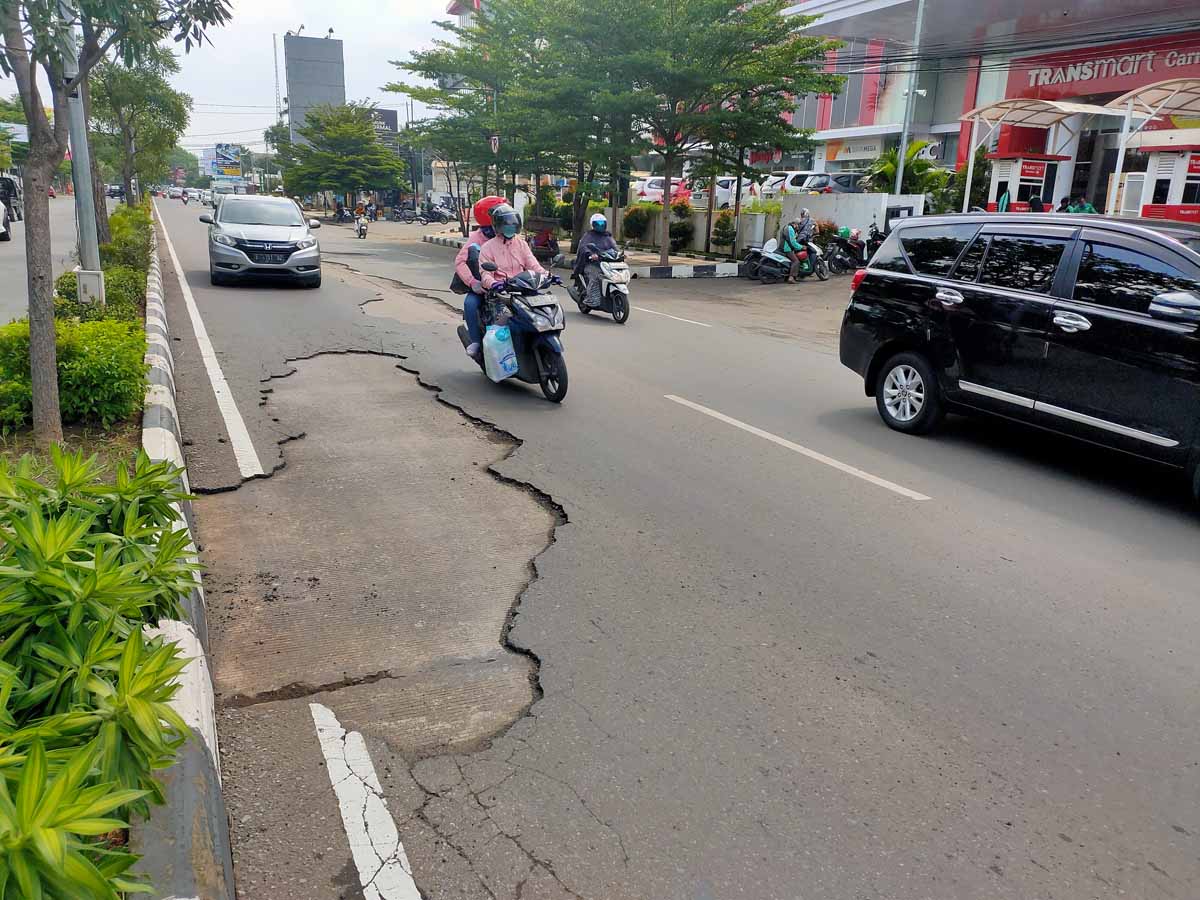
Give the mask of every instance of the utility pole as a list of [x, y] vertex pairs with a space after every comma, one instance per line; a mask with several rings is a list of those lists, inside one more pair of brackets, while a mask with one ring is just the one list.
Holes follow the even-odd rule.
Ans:
[[920, 51], [925, 5], [925, 0], [917, 0], [917, 10], [912, 55], [912, 61], [903, 117], [902, 131], [897, 161], [895, 189], [894, 193], [898, 195], [902, 193], [902, 185], [912, 114], [912, 109], [917, 88]]
[[[81, 269], [100, 272], [97, 227], [85, 114], [79, 85], [68, 96], [69, 131]], [[75, 13], [65, 0], [59, 0], [59, 14], [69, 30], [69, 39], [64, 47], [63, 68], [64, 79], [70, 82], [78, 76], [78, 50]]]

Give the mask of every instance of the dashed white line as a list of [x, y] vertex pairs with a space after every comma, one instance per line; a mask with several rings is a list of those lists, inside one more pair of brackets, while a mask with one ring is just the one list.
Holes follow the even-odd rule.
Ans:
[[351, 850], [365, 900], [422, 900], [412, 876], [412, 871], [394, 821], [386, 805], [378, 778], [361, 734], [357, 732], [346, 732], [332, 711], [320, 704], [310, 702], [310, 709]]
[[162, 224], [167, 247], [178, 280], [200, 352], [220, 411], [224, 421], [236, 462], [243, 478], [251, 478], [265, 473], [238, 407], [220, 365], [172, 242], [165, 223], [160, 214], [159, 219]]
[[749, 424], [723, 414], [717, 411], [675, 395], [665, 395], [666, 399], [689, 408], [793, 451], [806, 457], [912, 500], [923, 501], [931, 499], [930, 497], [869, 473], [850, 465]]
[[647, 313], [652, 314], [703, 327], [712, 327], [712, 325], [685, 318], [680, 317], [654, 310], [637, 306], [632, 306], [632, 309]]

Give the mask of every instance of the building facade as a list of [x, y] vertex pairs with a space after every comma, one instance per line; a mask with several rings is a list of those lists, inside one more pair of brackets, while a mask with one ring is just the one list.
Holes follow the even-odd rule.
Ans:
[[[797, 106], [795, 125], [814, 130], [815, 148], [810, 159], [793, 161], [821, 171], [864, 169], [882, 150], [899, 145], [911, 73], [916, 69], [916, 88], [912, 98], [910, 139], [930, 142], [924, 155], [951, 169], [963, 166], [967, 158], [971, 127], [960, 119], [968, 111], [1005, 98], [1064, 100], [1103, 106], [1125, 92], [1170, 78], [1200, 77], [1200, 16], [1196, 8], [1163, 0], [1065, 0], [1052, 6], [1041, 0], [966, 3], [961, 0], [924, 0], [924, 26], [918, 40], [915, 31], [918, 0], [805, 0], [789, 12], [819, 17], [808, 30], [845, 42], [827, 58], [827, 69], [847, 76], [840, 95], [804, 97]], [[990, 150], [999, 157], [1047, 158], [1046, 200], [1083, 196], [1102, 209], [1116, 164], [1120, 117], [1077, 118], [1062, 129], [1026, 129], [1004, 126], [992, 137]], [[1148, 155], [1136, 151], [1125, 158], [1125, 171], [1145, 171]], [[1200, 122], [1158, 121], [1150, 128], [1197, 127]], [[755, 161], [762, 166], [776, 163], [762, 154]]]

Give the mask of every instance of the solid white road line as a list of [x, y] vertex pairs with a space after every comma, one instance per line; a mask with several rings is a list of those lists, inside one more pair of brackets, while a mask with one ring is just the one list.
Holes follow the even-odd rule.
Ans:
[[310, 708], [330, 779], [338, 801], [341, 816], [366, 900], [422, 900], [412, 876], [411, 868], [393, 819], [387, 808], [379, 781], [361, 734], [344, 730], [331, 710], [321, 704], [311, 703]]
[[864, 471], [776, 435], [723, 414], [719, 412], [675, 395], [664, 395], [667, 399], [798, 453], [804, 456], [912, 500], [921, 501], [932, 499], [930, 497]]
[[703, 327], [712, 327], [712, 325], [692, 320], [637, 306], [632, 306], [632, 309], [647, 313], [652, 314]]
[[172, 242], [164, 220], [159, 214], [169, 254], [171, 258], [206, 370], [221, 412], [238, 467], [243, 478], [249, 478], [266, 474], [222, 370]]

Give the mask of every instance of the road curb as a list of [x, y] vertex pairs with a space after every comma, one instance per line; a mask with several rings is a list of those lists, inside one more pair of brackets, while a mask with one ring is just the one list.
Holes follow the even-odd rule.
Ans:
[[[740, 273], [740, 264], [733, 262], [721, 262], [690, 265], [646, 266], [631, 267], [631, 277], [652, 279], [673, 278], [697, 278], [738, 277]], [[445, 237], [437, 235], [424, 235], [423, 242], [454, 248], [461, 248], [467, 241], [461, 237]]]
[[[153, 808], [150, 819], [131, 828], [132, 848], [142, 856], [140, 870], [150, 878], [157, 898], [176, 900], [234, 900], [234, 881], [227, 816], [222, 795], [213, 685], [207, 650], [206, 606], [201, 578], [197, 573], [195, 586], [184, 602], [185, 621], [161, 620], [152, 632], [177, 643], [190, 661], [180, 677], [181, 687], [172, 704], [193, 732], [180, 750], [175, 764], [157, 776], [164, 786], [166, 805]], [[167, 460], [179, 466], [183, 488], [190, 491], [175, 395], [174, 366], [156, 232], [152, 230], [152, 252], [146, 292], [147, 363], [150, 368], [143, 415], [142, 447], [153, 461]], [[188, 551], [196, 559], [191, 501], [176, 505], [176, 529], [186, 529], [192, 538]]]

